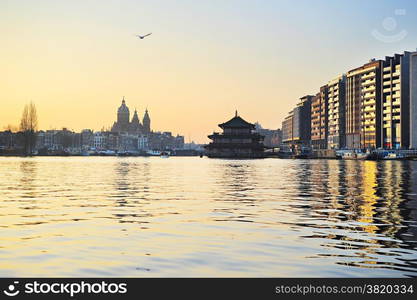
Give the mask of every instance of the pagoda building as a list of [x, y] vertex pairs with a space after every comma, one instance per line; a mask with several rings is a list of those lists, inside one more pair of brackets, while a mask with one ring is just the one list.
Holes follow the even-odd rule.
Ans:
[[207, 156], [213, 158], [261, 158], [265, 157], [263, 141], [263, 136], [255, 132], [255, 125], [246, 121], [240, 117], [236, 111], [235, 117], [224, 123], [217, 125], [223, 130], [223, 134], [215, 132], [207, 137], [213, 141], [205, 146]]

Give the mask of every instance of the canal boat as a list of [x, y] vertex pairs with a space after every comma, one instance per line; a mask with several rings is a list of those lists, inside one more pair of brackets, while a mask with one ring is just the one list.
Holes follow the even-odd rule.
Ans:
[[342, 156], [342, 159], [349, 160], [365, 160], [371, 157], [370, 153], [359, 152], [353, 151], [349, 151], [351, 152], [344, 152]]
[[160, 153], [160, 157], [163, 158], [169, 158], [169, 152], [165, 151], [163, 151]]
[[384, 160], [394, 160], [405, 159], [405, 158], [404, 154], [397, 152], [388, 152], [381, 158]]

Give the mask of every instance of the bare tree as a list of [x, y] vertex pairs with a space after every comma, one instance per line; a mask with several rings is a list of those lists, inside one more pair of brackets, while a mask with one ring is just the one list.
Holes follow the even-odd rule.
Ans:
[[36, 142], [36, 133], [38, 126], [38, 122], [36, 108], [33, 102], [28, 103], [30, 104], [25, 105], [22, 116], [20, 124], [20, 129], [23, 134], [24, 142], [24, 155], [32, 155]]

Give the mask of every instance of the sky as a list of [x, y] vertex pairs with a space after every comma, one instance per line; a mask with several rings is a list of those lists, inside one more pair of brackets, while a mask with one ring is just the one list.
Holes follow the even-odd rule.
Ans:
[[[18, 125], [25, 104], [33, 101], [37, 107], [40, 129], [58, 129], [64, 127], [77, 131], [86, 128], [97, 130], [110, 127], [116, 119], [116, 112], [123, 96], [132, 113], [136, 107], [141, 119], [145, 109], [149, 109], [152, 130], [168, 131], [185, 136], [186, 140], [206, 143], [208, 133], [221, 130], [216, 125], [233, 117], [236, 109], [246, 121], [259, 122], [265, 128], [277, 129], [286, 115], [304, 95], [317, 93], [320, 87], [333, 78], [374, 58], [417, 49], [417, 3], [413, 1], [358, 0], [348, 1], [318, 0], [314, 1], [216, 0], [88, 1], [39, 1], [0, 0], [0, 131], [10, 124]], [[145, 34], [149, 32], [153, 34], [141, 41], [134, 34]]]

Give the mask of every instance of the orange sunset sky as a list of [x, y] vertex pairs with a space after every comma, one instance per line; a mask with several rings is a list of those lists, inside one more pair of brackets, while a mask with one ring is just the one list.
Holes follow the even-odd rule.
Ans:
[[[347, 6], [343, 1], [304, 1], [295, 7], [293, 1], [155, 1], [0, 1], [0, 28], [2, 43], [0, 50], [0, 131], [10, 124], [18, 125], [24, 105], [31, 100], [37, 105], [40, 130], [66, 127], [76, 131], [86, 128], [97, 130], [111, 126], [116, 118], [116, 112], [123, 95], [132, 113], [136, 107], [141, 117], [148, 106], [154, 130], [170, 131], [184, 135], [187, 141], [207, 142], [206, 135], [218, 129], [216, 125], [233, 117], [236, 108], [242, 117], [252, 122], [259, 121], [264, 128], [279, 129], [284, 117], [302, 95], [316, 93], [320, 86], [338, 75], [367, 61], [373, 57], [379, 58], [398, 52], [415, 49], [416, 11], [414, 2], [390, 1], [375, 8], [375, 2], [353, 1]], [[391, 15], [396, 8], [404, 8], [408, 14], [397, 18], [398, 28], [405, 28], [409, 35], [397, 43], [384, 43], [371, 36], [372, 29], [380, 29], [384, 18]], [[149, 32], [154, 33], [141, 41], [135, 35]]]

